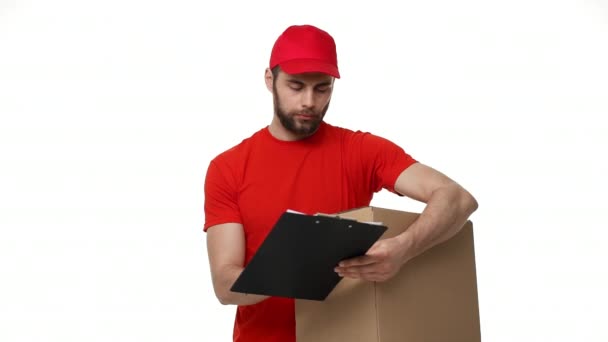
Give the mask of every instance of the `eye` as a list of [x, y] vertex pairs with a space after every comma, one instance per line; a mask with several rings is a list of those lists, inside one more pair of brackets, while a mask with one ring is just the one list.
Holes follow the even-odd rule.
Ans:
[[318, 87], [317, 86], [316, 91], [320, 93], [325, 93], [331, 89], [327, 86], [321, 86], [323, 87]]
[[288, 80], [287, 85], [291, 90], [297, 91], [302, 90], [303, 86], [304, 85], [300, 82], [295, 80]]

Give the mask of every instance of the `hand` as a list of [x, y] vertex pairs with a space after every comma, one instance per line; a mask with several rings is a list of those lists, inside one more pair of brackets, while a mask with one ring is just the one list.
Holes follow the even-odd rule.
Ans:
[[403, 264], [407, 261], [405, 257], [407, 250], [406, 244], [397, 237], [377, 241], [368, 251], [365, 255], [341, 261], [335, 270], [341, 277], [345, 277], [380, 282], [385, 281], [393, 277], [399, 270]]

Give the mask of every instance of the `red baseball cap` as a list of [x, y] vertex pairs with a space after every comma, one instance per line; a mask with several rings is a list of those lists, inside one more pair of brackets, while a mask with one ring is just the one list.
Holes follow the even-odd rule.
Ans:
[[332, 76], [336, 78], [340, 78], [338, 67], [336, 47], [333, 37], [323, 30], [311, 25], [294, 25], [287, 28], [277, 39], [273, 47], [270, 59], [270, 67], [271, 69], [278, 65], [285, 72], [289, 74], [296, 74], [310, 72], [321, 72]]

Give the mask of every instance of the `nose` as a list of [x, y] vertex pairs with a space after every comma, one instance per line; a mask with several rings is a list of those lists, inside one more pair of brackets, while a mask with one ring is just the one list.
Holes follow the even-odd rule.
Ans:
[[308, 90], [302, 92], [302, 107], [307, 108], [313, 108], [314, 106], [314, 99], [315, 93], [314, 95], [314, 90], [310, 89], [306, 89]]

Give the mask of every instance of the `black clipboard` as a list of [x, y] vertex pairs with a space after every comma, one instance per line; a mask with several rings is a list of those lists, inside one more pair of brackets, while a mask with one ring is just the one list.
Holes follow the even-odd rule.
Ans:
[[334, 269], [340, 261], [352, 257], [364, 255], [388, 228], [381, 224], [360, 222], [335, 216], [309, 215], [287, 211], [281, 215], [273, 228], [231, 288], [233, 292], [323, 301], [341, 280]]

